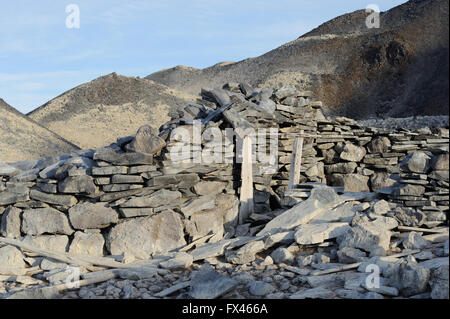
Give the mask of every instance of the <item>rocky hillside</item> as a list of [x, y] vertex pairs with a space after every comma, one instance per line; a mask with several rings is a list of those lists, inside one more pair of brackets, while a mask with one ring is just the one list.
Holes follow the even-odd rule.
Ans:
[[64, 139], [60, 136], [39, 125], [22, 114], [9, 105], [0, 97], [0, 162], [9, 162], [34, 159], [50, 155], [59, 155], [78, 150], [78, 147]]
[[377, 29], [368, 29], [365, 24], [367, 13], [363, 10], [344, 15], [332, 20], [291, 42], [261, 56], [234, 63], [220, 64], [201, 70], [181, 66], [151, 74], [147, 78], [164, 84], [170, 87], [197, 95], [202, 87], [216, 87], [228, 82], [247, 82], [254, 86], [270, 87], [288, 83], [296, 85], [300, 88], [317, 92], [317, 98], [331, 108], [332, 113], [359, 119], [379, 117], [401, 117], [419, 115], [435, 115], [448, 114], [448, 77], [449, 55], [448, 0], [412, 0], [381, 14], [381, 27]]
[[149, 124], [157, 128], [171, 118], [169, 113], [177, 110], [177, 108], [185, 105], [186, 101], [192, 100], [192, 96], [172, 90], [167, 87], [149, 80], [132, 77], [126, 77], [112, 73], [76, 87], [55, 98], [28, 114], [30, 118], [83, 148], [93, 148], [109, 144], [119, 137], [133, 134], [142, 125]]

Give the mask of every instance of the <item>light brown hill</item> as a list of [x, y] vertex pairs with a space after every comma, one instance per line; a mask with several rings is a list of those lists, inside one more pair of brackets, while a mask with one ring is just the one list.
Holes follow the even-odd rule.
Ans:
[[317, 98], [333, 109], [334, 113], [360, 119], [374, 117], [426, 115], [448, 114], [449, 97], [448, 93], [449, 39], [448, 0], [412, 0], [381, 14], [381, 29], [367, 29], [365, 22], [368, 15], [364, 9], [335, 18], [293, 41], [261, 56], [226, 65], [217, 65], [200, 70], [186, 67], [178, 67], [151, 74], [147, 78], [164, 84], [175, 89], [198, 95], [202, 87], [216, 87], [228, 82], [247, 82], [252, 85], [264, 87], [277, 86], [281, 83], [290, 83], [317, 93]]
[[117, 138], [134, 134], [140, 126], [147, 124], [157, 128], [171, 119], [169, 113], [177, 110], [195, 98], [189, 94], [178, 92], [165, 86], [146, 79], [122, 76], [112, 73], [76, 87], [55, 98], [28, 114], [30, 118], [83, 148], [96, 148], [115, 142]]
[[0, 162], [14, 162], [18, 161], [36, 159], [47, 156], [62, 155], [78, 150], [79, 148], [61, 137], [36, 123], [25, 116], [9, 105], [0, 98]]

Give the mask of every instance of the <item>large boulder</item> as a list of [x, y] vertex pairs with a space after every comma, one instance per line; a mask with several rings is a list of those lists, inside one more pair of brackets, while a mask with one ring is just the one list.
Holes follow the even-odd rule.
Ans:
[[75, 229], [91, 229], [104, 228], [114, 223], [117, 223], [119, 218], [118, 214], [114, 209], [109, 207], [104, 203], [100, 202], [96, 203], [85, 202], [77, 205], [69, 209], [69, 215], [70, 221], [72, 225]]
[[105, 241], [103, 236], [100, 232], [96, 233], [88, 233], [77, 231], [74, 235], [74, 237], [70, 245], [69, 252], [74, 254], [81, 255], [99, 256], [103, 256], [103, 252], [104, 246]]
[[6, 266], [24, 268], [25, 266], [24, 257], [21, 251], [17, 248], [13, 246], [8, 245], [6, 246], [0, 247], [0, 269], [2, 265], [3, 266]]
[[140, 127], [136, 135], [130, 143], [126, 147], [127, 151], [141, 153], [145, 153], [153, 155], [159, 153], [166, 145], [165, 141], [159, 137], [157, 131], [148, 125]]
[[364, 147], [357, 146], [353, 144], [347, 143], [344, 147], [341, 153], [340, 154], [340, 158], [347, 161], [354, 162], [359, 162], [363, 159], [366, 154], [366, 151]]
[[431, 166], [433, 170], [440, 171], [448, 171], [449, 169], [449, 154], [447, 151], [447, 153], [436, 155], [433, 157]]
[[28, 235], [54, 234], [60, 234], [71, 235], [74, 231], [70, 225], [67, 216], [63, 213], [55, 209], [51, 208], [40, 208], [38, 209], [28, 209], [23, 212], [22, 221], [22, 232]]
[[384, 136], [380, 136], [375, 138], [370, 142], [368, 143], [367, 148], [369, 153], [385, 153], [389, 151], [391, 146], [391, 142], [390, 142], [389, 138], [388, 138]]
[[426, 173], [429, 171], [430, 165], [430, 156], [428, 156], [425, 152], [419, 151], [415, 151], [417, 152], [410, 153], [400, 164], [401, 168], [406, 171], [416, 173]]
[[162, 253], [167, 252], [173, 249], [177, 248], [186, 244], [184, 237], [183, 224], [178, 214], [172, 211], [166, 211], [151, 217], [137, 218], [120, 223], [112, 228], [108, 234], [106, 242], [109, 252], [114, 255], [119, 255], [125, 253], [129, 253], [137, 258], [148, 259], [151, 254]]

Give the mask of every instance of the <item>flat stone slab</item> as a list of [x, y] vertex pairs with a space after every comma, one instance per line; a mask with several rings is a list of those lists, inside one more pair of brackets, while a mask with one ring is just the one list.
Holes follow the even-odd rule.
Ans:
[[348, 223], [323, 223], [319, 224], [308, 224], [299, 226], [296, 231], [294, 235], [295, 239], [297, 243], [303, 245], [312, 244], [316, 244], [321, 243], [328, 239], [336, 238], [346, 232], [350, 227]]
[[191, 287], [189, 293], [193, 298], [198, 299], [215, 299], [231, 291], [237, 287], [238, 281], [211, 269], [212, 270], [201, 270], [193, 274], [191, 280]]
[[60, 234], [71, 235], [74, 231], [70, 225], [67, 216], [63, 213], [55, 209], [51, 208], [43, 208], [41, 209], [31, 209], [23, 211], [22, 220], [22, 232], [29, 235], [39, 235], [47, 233], [52, 234]]

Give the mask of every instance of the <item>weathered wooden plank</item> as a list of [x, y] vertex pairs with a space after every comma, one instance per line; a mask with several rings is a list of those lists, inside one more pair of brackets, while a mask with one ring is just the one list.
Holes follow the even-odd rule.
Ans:
[[239, 223], [243, 224], [248, 217], [254, 212], [253, 189], [253, 180], [252, 157], [252, 144], [251, 137], [247, 135], [244, 138], [243, 143], [243, 147], [242, 151], [243, 161], [241, 171], [241, 178], [242, 182], [240, 198]]
[[301, 130], [300, 133], [300, 137], [296, 137], [294, 143], [291, 162], [290, 177], [288, 186], [288, 190], [293, 190], [295, 185], [299, 184], [300, 180], [300, 175], [301, 163], [303, 147], [303, 137], [301, 137], [302, 133], [303, 135], [303, 130]]

